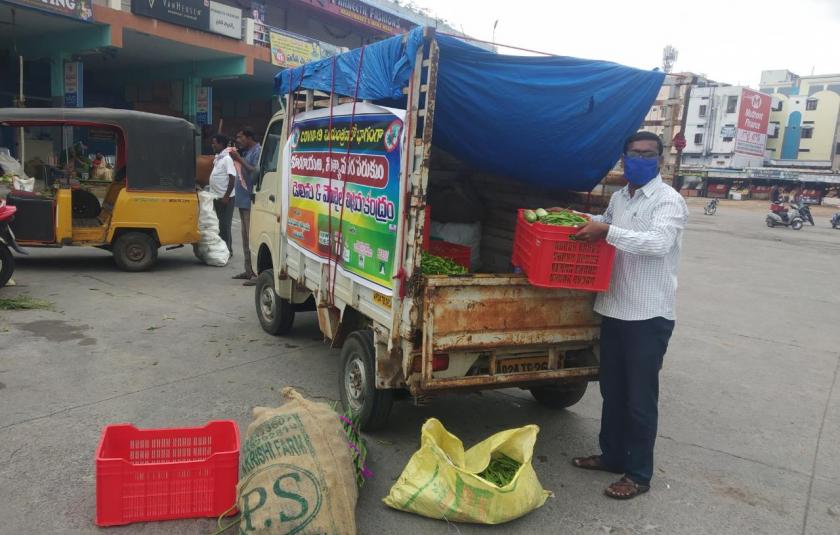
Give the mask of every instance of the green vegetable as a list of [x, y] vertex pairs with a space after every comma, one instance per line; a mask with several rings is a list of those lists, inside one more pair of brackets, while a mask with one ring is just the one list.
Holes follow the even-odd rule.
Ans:
[[491, 459], [486, 469], [477, 475], [483, 479], [499, 487], [503, 487], [511, 482], [522, 464], [503, 454], [498, 454]]
[[533, 223], [537, 221], [538, 217], [536, 213], [532, 210], [524, 210], [523, 212], [523, 216], [526, 221], [530, 223]]
[[535, 210], [535, 215], [536, 213], [537, 217], [541, 219], [549, 215], [549, 212], [542, 208], [539, 208]]
[[547, 212], [543, 209], [544, 214], [541, 214], [540, 209], [535, 212], [537, 214], [539, 223], [556, 226], [579, 226], [587, 224], [589, 221], [584, 217], [575, 213], [570, 210], [563, 210], [551, 212]]
[[422, 253], [421, 268], [423, 275], [462, 275], [468, 273], [467, 269], [460, 265], [449, 259], [443, 258], [424, 252]]

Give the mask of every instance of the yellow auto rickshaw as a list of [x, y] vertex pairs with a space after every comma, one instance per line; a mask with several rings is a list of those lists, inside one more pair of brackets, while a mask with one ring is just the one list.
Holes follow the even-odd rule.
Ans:
[[196, 190], [196, 160], [198, 132], [192, 124], [183, 119], [135, 111], [96, 108], [66, 109], [0, 108], [0, 146], [9, 148], [9, 154], [18, 159], [26, 175], [34, 179], [33, 191], [12, 190], [7, 196], [6, 203], [18, 208], [11, 226], [18, 243], [26, 247], [92, 246], [112, 251], [117, 266], [128, 271], [149, 270], [157, 260], [158, 248], [198, 242], [198, 205]]

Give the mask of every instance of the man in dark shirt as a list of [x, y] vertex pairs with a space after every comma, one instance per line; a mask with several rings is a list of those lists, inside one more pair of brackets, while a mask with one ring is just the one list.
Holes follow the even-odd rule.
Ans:
[[239, 210], [242, 235], [242, 245], [244, 256], [244, 271], [232, 278], [237, 279], [244, 279], [244, 286], [253, 286], [256, 282], [256, 275], [252, 266], [249, 242], [250, 217], [253, 187], [258, 170], [261, 146], [257, 141], [253, 129], [249, 127], [244, 127], [236, 134], [236, 144], [243, 153], [233, 152], [231, 156], [235, 162], [241, 165], [243, 172], [235, 187], [236, 191], [235, 204]]

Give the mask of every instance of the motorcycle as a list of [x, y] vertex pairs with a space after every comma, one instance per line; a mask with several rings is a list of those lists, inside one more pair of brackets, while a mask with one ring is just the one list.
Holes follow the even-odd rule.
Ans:
[[789, 209], [784, 207], [782, 203], [772, 203], [770, 206], [770, 211], [766, 217], [766, 223], [768, 227], [772, 228], [776, 226], [788, 226], [796, 230], [800, 230], [803, 226], [804, 220], [799, 210], [792, 205]]
[[801, 203], [792, 203], [791, 206], [794, 209], [798, 211], [803, 220], [809, 222], [813, 227], [815, 224], [814, 220], [811, 214], [810, 208], [807, 204], [799, 202]]
[[708, 202], [704, 208], [704, 215], [715, 215], [718, 204], [719, 200], [720, 199], [714, 198]]
[[0, 201], [0, 287], [4, 287], [11, 277], [14, 270], [14, 258], [11, 253], [10, 248], [19, 253], [25, 255], [29, 253], [19, 247], [15, 240], [14, 235], [9, 225], [17, 209], [15, 206], [7, 206], [4, 201]]
[[830, 220], [832, 228], [836, 229], [840, 228], [840, 212], [836, 212]]

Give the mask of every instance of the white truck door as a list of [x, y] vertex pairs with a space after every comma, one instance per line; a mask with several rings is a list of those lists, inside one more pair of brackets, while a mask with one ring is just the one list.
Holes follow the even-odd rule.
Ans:
[[272, 259], [272, 269], [276, 269], [279, 251], [279, 231], [280, 224], [278, 220], [281, 213], [281, 186], [282, 182], [281, 155], [284, 144], [282, 140], [283, 118], [277, 118], [270, 124], [263, 143], [260, 161], [260, 170], [255, 188], [254, 201], [251, 212], [250, 233], [249, 239], [253, 265], [256, 271], [268, 269], [264, 264], [261, 268], [258, 261], [261, 246], [266, 245], [271, 253]]

